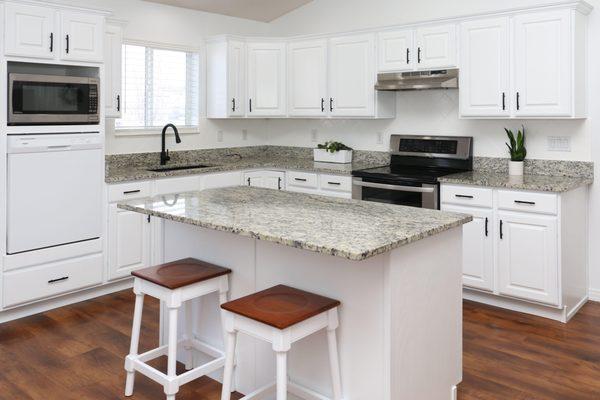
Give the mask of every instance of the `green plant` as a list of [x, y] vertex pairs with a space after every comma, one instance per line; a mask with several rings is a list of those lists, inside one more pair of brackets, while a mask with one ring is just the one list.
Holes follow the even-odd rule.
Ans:
[[337, 152], [341, 150], [351, 150], [353, 149], [349, 147], [340, 142], [333, 141], [329, 141], [322, 144], [317, 145], [318, 149], [323, 149], [331, 153], [333, 153]]
[[509, 139], [510, 143], [506, 143], [507, 148], [508, 147], [511, 158], [511, 161], [524, 161], [527, 153], [525, 146], [525, 129], [523, 125], [522, 130], [518, 131], [516, 138], [512, 130], [505, 128], [505, 130]]

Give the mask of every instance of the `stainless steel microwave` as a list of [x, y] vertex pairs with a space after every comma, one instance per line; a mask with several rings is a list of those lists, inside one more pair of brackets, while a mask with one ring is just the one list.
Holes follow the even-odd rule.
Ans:
[[10, 73], [9, 78], [9, 84], [8, 125], [76, 125], [99, 124], [100, 119], [99, 104], [100, 81], [96, 78], [83, 77]]

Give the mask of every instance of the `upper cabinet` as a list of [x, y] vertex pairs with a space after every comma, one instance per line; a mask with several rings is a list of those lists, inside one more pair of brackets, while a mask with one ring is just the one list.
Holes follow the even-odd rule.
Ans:
[[434, 26], [428, 26], [420, 28], [381, 32], [378, 36], [378, 72], [397, 72], [421, 69], [452, 68], [457, 66], [457, 44], [456, 25], [452, 24]]
[[248, 68], [248, 81], [247, 85], [248, 91], [248, 103], [247, 115], [251, 117], [272, 117], [285, 116], [286, 112], [286, 47], [284, 42], [259, 42], [247, 44]]
[[242, 41], [223, 39], [208, 42], [207, 47], [207, 118], [217, 118], [240, 117], [245, 116], [247, 99], [246, 94], [246, 45]]
[[522, 13], [511, 17], [503, 17], [465, 22], [461, 24], [461, 65], [460, 112], [462, 117], [473, 118], [586, 118], [586, 22], [584, 14], [576, 9], [564, 8], [550, 11]]
[[104, 31], [104, 16], [99, 14], [65, 10], [51, 7], [7, 2], [5, 6], [5, 54], [11, 56], [71, 61], [94, 62], [103, 63], [104, 53], [103, 45]]
[[121, 92], [122, 80], [122, 27], [117, 25], [107, 25], [105, 35], [104, 45], [105, 47], [105, 68], [104, 91], [106, 95], [105, 99], [106, 117], [111, 118], [120, 118], [123, 101]]
[[327, 40], [313, 40], [315, 41], [293, 42], [288, 44], [288, 107], [289, 115], [301, 117], [327, 116], [329, 111], [329, 100], [327, 94], [327, 65], [328, 45]]

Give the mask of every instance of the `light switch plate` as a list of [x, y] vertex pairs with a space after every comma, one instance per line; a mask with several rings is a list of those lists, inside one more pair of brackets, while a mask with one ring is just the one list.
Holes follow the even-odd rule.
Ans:
[[221, 130], [220, 129], [217, 133], [217, 142], [223, 142], [223, 131]]
[[570, 137], [564, 136], [549, 136], [547, 139], [547, 150], [550, 151], [571, 152], [571, 148]]
[[311, 132], [311, 141], [313, 142], [317, 142], [318, 140], [318, 133], [317, 129], [312, 129]]
[[248, 134], [247, 129], [243, 129], [242, 132], [242, 140], [246, 141], [247, 139]]

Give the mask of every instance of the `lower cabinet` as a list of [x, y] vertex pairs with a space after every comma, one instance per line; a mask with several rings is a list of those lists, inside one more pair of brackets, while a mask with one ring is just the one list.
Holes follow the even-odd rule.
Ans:
[[243, 174], [243, 180], [244, 184], [248, 186], [257, 187], [280, 190], [285, 190], [285, 173], [281, 171], [272, 171], [266, 170], [264, 171], [257, 171], [247, 172]]

